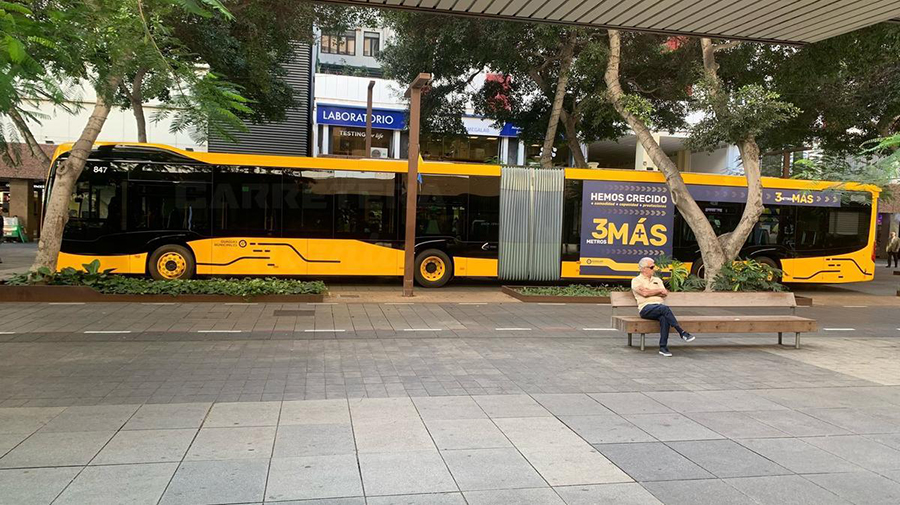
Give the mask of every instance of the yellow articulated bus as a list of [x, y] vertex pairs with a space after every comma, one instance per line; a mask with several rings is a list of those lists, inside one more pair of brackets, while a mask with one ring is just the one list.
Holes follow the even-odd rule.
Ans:
[[[160, 279], [183, 279], [198, 276], [402, 276], [407, 161], [399, 160], [317, 158], [190, 152], [162, 145], [117, 143], [96, 145], [70, 200], [68, 221], [57, 266], [79, 268], [95, 259], [117, 273], [147, 275]], [[666, 254], [688, 263], [694, 273], [704, 273], [695, 239], [674, 206], [661, 173], [648, 171], [589, 169], [541, 169], [487, 165], [422, 162], [418, 179], [417, 230], [415, 277], [420, 286], [440, 287], [454, 277], [496, 277], [511, 281], [538, 281], [629, 278], [636, 275], [638, 259]], [[765, 211], [740, 254], [783, 269], [785, 283], [840, 283], [872, 280], [874, 272], [874, 245], [877, 187], [767, 178], [763, 180]], [[735, 228], [747, 196], [744, 177], [686, 173], [683, 179], [719, 234]], [[57, 164], [68, 156], [71, 144], [59, 147], [48, 177], [52, 182]]]

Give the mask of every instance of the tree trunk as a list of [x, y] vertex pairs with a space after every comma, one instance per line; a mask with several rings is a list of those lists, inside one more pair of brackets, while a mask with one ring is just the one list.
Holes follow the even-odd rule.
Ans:
[[[726, 263], [735, 260], [764, 210], [762, 199], [762, 189], [760, 163], [760, 150], [753, 136], [736, 142], [739, 149], [747, 183], [747, 199], [740, 221], [734, 230], [719, 237], [723, 247]], [[704, 70], [711, 81], [711, 92], [714, 96], [714, 103], [726, 103], [723, 101], [715, 101], [715, 95], [721, 93], [717, 73], [718, 66], [715, 60], [715, 53], [718, 49], [709, 38], [701, 38], [701, 45], [703, 56]]]
[[626, 109], [623, 103], [625, 94], [619, 81], [619, 69], [621, 54], [620, 33], [616, 30], [608, 30], [610, 48], [605, 76], [609, 101], [631, 128], [652, 160], [665, 176], [666, 183], [674, 203], [690, 228], [694, 233], [699, 246], [706, 273], [707, 290], [711, 290], [713, 280], [725, 262], [724, 250], [707, 218], [690, 194], [684, 181], [674, 162], [668, 157], [654, 139], [651, 132], [644, 122]]
[[[85, 165], [94, 144], [107, 118], [112, 107], [100, 93], [92, 113], [81, 135], [69, 153], [68, 159], [57, 167], [47, 207], [44, 211], [44, 218], [36, 257], [32, 266], [32, 271], [44, 267], [55, 272], [63, 233], [68, 218], [69, 202], [76, 183]], [[111, 79], [111, 89], [115, 89], [116, 79]]]
[[33, 156], [37, 157], [40, 161], [43, 167], [48, 168], [51, 162], [50, 158], [41, 147], [34, 137], [27, 123], [15, 107], [11, 107], [7, 113], [18, 130], [25, 140]]
[[142, 88], [143, 82], [146, 72], [146, 68], [139, 68], [133, 80], [131, 92], [128, 95], [136, 122], [138, 137], [138, 142], [147, 143], [146, 122], [143, 106]]
[[574, 166], [577, 168], [588, 168], [587, 162], [581, 148], [581, 144], [578, 138], [576, 125], [578, 120], [575, 113], [568, 113], [563, 107], [560, 111], [560, 117], [565, 129], [566, 137], [569, 147], [572, 152], [574, 160]]
[[551, 168], [553, 164], [552, 157], [552, 152], [553, 146], [556, 136], [557, 127], [565, 96], [574, 54], [575, 44], [575, 37], [571, 35], [562, 50], [560, 55], [559, 74], [555, 93], [544, 141], [543, 149], [540, 160], [541, 168]]

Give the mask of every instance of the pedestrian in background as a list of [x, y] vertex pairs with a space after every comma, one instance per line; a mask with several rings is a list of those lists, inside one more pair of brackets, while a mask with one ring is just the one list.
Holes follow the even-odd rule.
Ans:
[[895, 268], [897, 268], [898, 264], [898, 259], [900, 259], [900, 239], [898, 237], [896, 232], [891, 232], [890, 237], [886, 250], [888, 256], [887, 261], [887, 267], [890, 268], [892, 260]]

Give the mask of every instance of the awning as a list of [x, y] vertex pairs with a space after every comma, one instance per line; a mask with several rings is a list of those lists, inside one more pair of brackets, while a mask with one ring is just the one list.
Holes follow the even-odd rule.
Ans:
[[539, 22], [547, 22], [641, 31], [798, 44], [811, 43], [885, 21], [900, 19], [900, 1], [896, 0], [570, 0], [324, 0], [373, 7], [414, 9], [420, 11]]

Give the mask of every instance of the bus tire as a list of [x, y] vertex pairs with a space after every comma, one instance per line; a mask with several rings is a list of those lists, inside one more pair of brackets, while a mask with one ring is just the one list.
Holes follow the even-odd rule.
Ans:
[[451, 258], [443, 251], [436, 249], [429, 249], [419, 253], [416, 257], [414, 278], [420, 286], [427, 288], [435, 288], [443, 286], [453, 277], [453, 264]]
[[702, 279], [705, 278], [705, 267], [702, 258], [698, 258], [697, 260], [692, 263], [691, 270], [691, 274], [698, 277]]
[[195, 275], [195, 261], [193, 255], [189, 249], [179, 245], [171, 244], [159, 247], [152, 253], [148, 261], [148, 267], [151, 277], [158, 280], [190, 279]]

